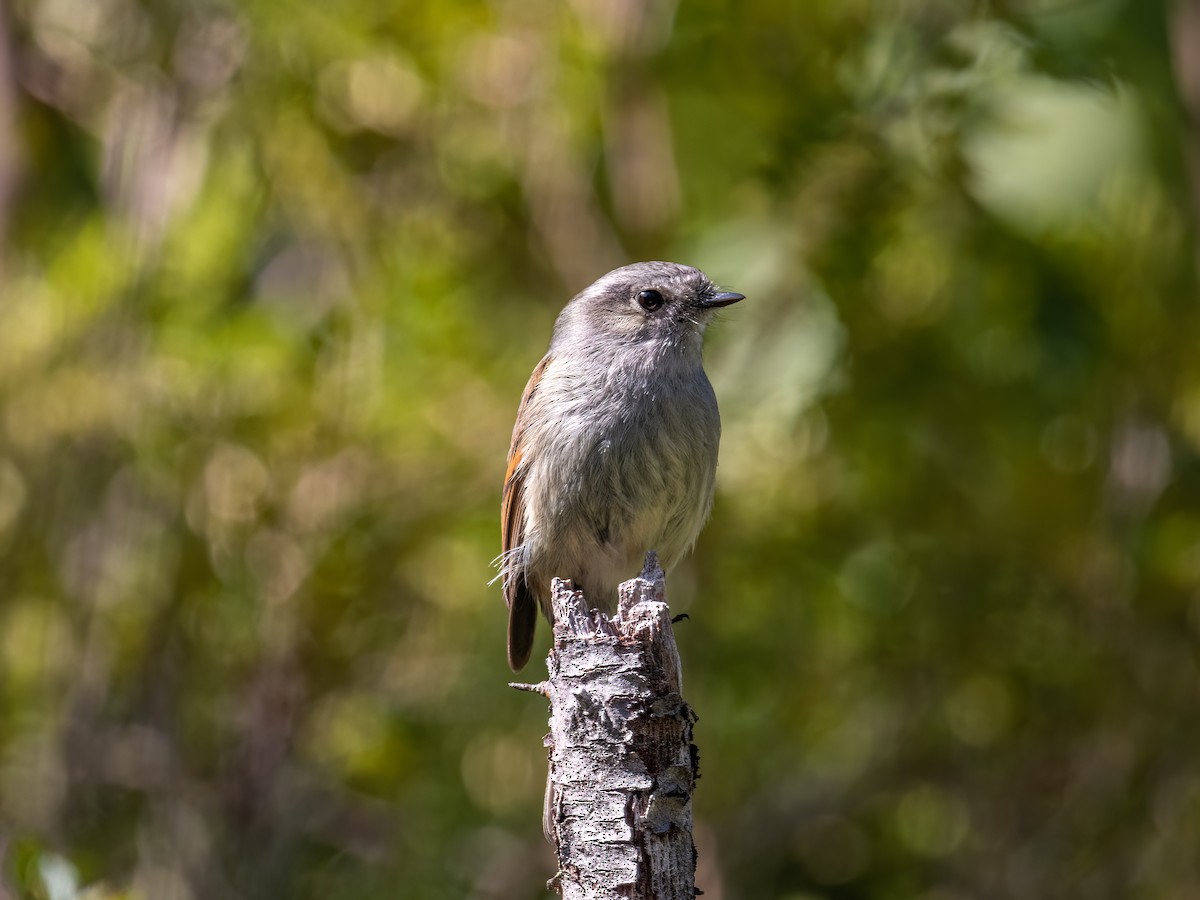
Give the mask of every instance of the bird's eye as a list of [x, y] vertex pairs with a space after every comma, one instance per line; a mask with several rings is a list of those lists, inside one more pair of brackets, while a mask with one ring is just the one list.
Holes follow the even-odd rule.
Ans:
[[664, 299], [662, 295], [658, 290], [644, 290], [638, 293], [637, 299], [642, 308], [648, 311], [655, 311], [662, 307], [664, 303]]

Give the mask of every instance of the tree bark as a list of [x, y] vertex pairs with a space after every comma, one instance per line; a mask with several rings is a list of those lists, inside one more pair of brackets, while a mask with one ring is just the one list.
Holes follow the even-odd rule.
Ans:
[[696, 893], [691, 797], [698, 770], [698, 751], [691, 741], [696, 717], [681, 695], [681, 666], [665, 596], [665, 577], [654, 553], [649, 553], [641, 576], [620, 585], [617, 615], [612, 619], [587, 607], [584, 595], [559, 578], [553, 584], [554, 644], [548, 659], [549, 681], [533, 687], [551, 700], [546, 831], [558, 855], [559, 871], [550, 884], [567, 900], [692, 900]]

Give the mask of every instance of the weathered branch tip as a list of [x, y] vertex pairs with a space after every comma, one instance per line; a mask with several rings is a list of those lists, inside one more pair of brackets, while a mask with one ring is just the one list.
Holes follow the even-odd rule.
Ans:
[[543, 825], [558, 855], [559, 871], [551, 885], [566, 900], [689, 900], [695, 896], [695, 849], [692, 837], [692, 794], [698, 774], [698, 755], [691, 737], [696, 717], [681, 695], [681, 667], [665, 593], [665, 576], [655, 552], [647, 552], [642, 574], [619, 585], [617, 614], [611, 617], [589, 607], [584, 596], [567, 581], [553, 582], [554, 646], [548, 659], [549, 679], [542, 685], [512, 685], [523, 690], [546, 690], [551, 701], [550, 770]]
[[535, 684], [514, 682], [507, 683], [509, 687], [520, 691], [535, 693], [539, 694], [548, 699], [550, 698], [550, 686], [548, 682], [544, 681]]

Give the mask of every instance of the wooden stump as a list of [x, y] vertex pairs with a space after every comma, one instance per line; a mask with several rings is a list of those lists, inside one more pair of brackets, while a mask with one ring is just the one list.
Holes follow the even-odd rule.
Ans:
[[559, 872], [551, 882], [566, 900], [693, 900], [696, 857], [692, 835], [691, 795], [698, 775], [698, 752], [691, 739], [696, 717], [681, 695], [681, 666], [665, 595], [665, 576], [654, 553], [648, 553], [642, 575], [620, 585], [617, 615], [612, 619], [586, 606], [586, 599], [567, 582], [556, 578], [553, 586], [554, 642], [548, 661], [549, 681], [532, 687], [551, 699], [549, 770], [544, 825], [559, 859]]

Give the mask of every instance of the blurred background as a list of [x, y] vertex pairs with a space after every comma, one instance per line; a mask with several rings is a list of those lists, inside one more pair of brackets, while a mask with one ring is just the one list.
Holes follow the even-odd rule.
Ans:
[[[554, 865], [540, 832], [546, 704], [506, 687], [503, 604], [488, 564], [499, 550], [499, 488], [517, 400], [564, 301], [609, 268], [639, 259], [678, 259], [749, 296], [709, 330], [707, 360], [726, 421], [714, 518], [670, 583], [702, 758], [696, 805], [700, 887], [708, 899], [1200, 898], [1200, 319], [1196, 273], [1200, 195], [1200, 3], [1139, 0], [808, 0], [598, 0], [431, 3], [367, 0], [5, 0], [0, 6], [0, 890], [3, 898], [541, 898]], [[541, 678], [545, 625], [526, 679]]]

